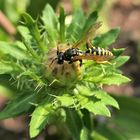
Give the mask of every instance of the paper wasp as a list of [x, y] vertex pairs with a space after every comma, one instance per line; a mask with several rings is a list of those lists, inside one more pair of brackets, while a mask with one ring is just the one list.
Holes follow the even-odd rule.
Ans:
[[[59, 47], [58, 46], [57, 53], [57, 58], [55, 60], [57, 59], [57, 63], [59, 64], [63, 64], [64, 62], [65, 61], [69, 63], [72, 63], [76, 61], [80, 61], [80, 65], [82, 65], [82, 60], [93, 60], [97, 62], [98, 63], [103, 63], [113, 58], [113, 55], [111, 51], [101, 48], [97, 47], [93, 47], [92, 43], [91, 42], [91, 38], [92, 40], [94, 33], [95, 35], [95, 31], [101, 26], [101, 23], [99, 22], [91, 26], [84, 36], [83, 38], [82, 38], [74, 44], [74, 45], [63, 52], [64, 51], [59, 51]], [[83, 44], [86, 44], [87, 48], [85, 51], [79, 50], [79, 46]]]

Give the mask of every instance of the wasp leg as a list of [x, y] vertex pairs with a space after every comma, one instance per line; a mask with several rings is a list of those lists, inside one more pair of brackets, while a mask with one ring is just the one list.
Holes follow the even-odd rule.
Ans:
[[101, 64], [108, 64], [112, 65], [112, 63], [108, 61], [96, 61], [96, 63]]
[[83, 64], [81, 59], [77, 60], [72, 60], [67, 63], [72, 64], [74, 62], [79, 61], [80, 63], [80, 68], [82, 65]]
[[86, 48], [89, 49], [89, 48], [93, 48], [93, 46], [91, 42], [89, 40], [86, 44]]
[[80, 64], [80, 68], [81, 67], [83, 63], [82, 64], [82, 60], [79, 60]]
[[54, 58], [50, 64], [49, 65], [50, 68], [51, 66], [54, 62], [54, 61], [58, 59], [59, 58]]
[[86, 48], [89, 49], [89, 45], [90, 44], [86, 43]]

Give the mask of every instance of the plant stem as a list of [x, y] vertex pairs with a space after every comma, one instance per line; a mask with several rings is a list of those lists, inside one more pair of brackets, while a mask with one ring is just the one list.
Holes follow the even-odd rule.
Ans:
[[60, 27], [60, 41], [63, 43], [65, 40], [65, 15], [64, 10], [61, 6], [60, 8], [60, 15], [59, 19]]

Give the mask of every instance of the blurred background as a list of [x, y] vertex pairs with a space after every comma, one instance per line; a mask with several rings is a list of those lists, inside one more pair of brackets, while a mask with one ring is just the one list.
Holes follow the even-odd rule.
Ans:
[[[103, 25], [100, 30], [100, 34], [112, 28], [119, 27], [121, 28], [121, 32], [115, 44], [113, 44], [113, 47], [118, 48], [122, 48], [122, 47], [126, 49], [124, 55], [129, 55], [130, 57], [129, 61], [121, 68], [124, 74], [129, 77], [132, 81], [125, 85], [104, 87], [104, 89], [114, 96], [120, 104], [120, 110], [112, 112], [112, 118], [107, 118], [103, 124], [101, 124], [98, 130], [101, 134], [112, 140], [140, 140], [140, 0], [21, 0], [23, 1], [15, 0], [0, 0], [0, 41], [14, 42], [15, 40], [20, 38], [17, 32], [17, 25], [20, 24], [21, 18], [21, 14], [24, 12], [28, 12], [35, 20], [43, 13], [41, 13], [46, 3], [49, 3], [57, 12], [60, 5], [64, 7], [67, 15], [71, 15], [73, 12], [79, 8], [82, 8], [86, 14], [90, 13], [91, 11], [98, 10], [99, 12], [99, 20], [103, 22]], [[0, 122], [0, 139], [7, 140], [29, 140], [28, 131], [29, 116], [21, 116], [21, 117], [4, 120]], [[55, 126], [51, 125], [42, 132], [35, 140], [43, 140], [47, 139], [50, 140], [56, 140], [61, 138], [60, 134], [55, 128]], [[0, 110], [4, 107], [6, 103], [12, 96], [9, 91], [5, 90], [0, 82]], [[115, 130], [111, 130], [113, 127], [111, 126], [115, 126]]]

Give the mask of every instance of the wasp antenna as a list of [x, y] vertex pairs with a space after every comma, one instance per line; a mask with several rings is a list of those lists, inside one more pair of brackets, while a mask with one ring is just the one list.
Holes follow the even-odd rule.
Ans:
[[89, 49], [89, 43], [87, 41], [86, 46], [86, 48]]
[[59, 53], [59, 45], [57, 43], [57, 56]]

